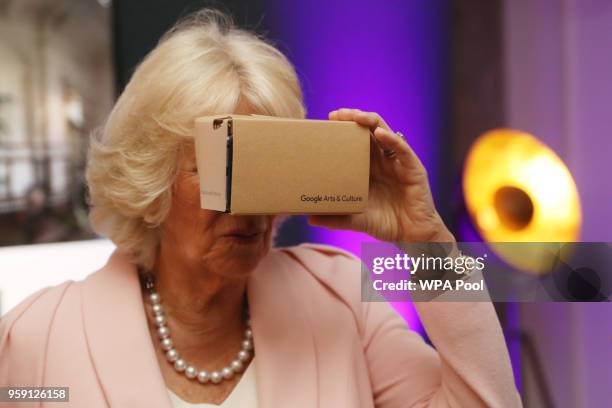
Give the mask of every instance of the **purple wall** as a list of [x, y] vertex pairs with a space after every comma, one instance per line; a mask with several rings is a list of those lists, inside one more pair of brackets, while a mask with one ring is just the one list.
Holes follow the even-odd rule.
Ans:
[[[348, 2], [315, 0], [299, 2], [270, 0], [270, 12], [266, 17], [274, 32], [272, 37], [282, 39], [278, 45], [296, 66], [302, 81], [310, 119], [326, 118], [329, 111], [345, 107], [379, 112], [394, 130], [402, 131], [428, 169], [435, 195], [438, 176], [437, 170], [441, 152], [440, 147], [447, 102], [448, 4], [444, 0], [421, 1], [387, 1], [377, 2], [358, 0]], [[372, 239], [362, 234], [313, 228], [310, 233], [312, 241], [340, 246], [356, 254], [360, 253], [360, 242]], [[412, 327], [420, 327], [411, 305], [396, 305]]]

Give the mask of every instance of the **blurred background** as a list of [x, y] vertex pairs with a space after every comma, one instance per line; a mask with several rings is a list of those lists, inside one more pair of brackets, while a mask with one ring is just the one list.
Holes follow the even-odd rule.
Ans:
[[[612, 189], [609, 179], [612, 172], [612, 2], [605, 0], [471, 0], [300, 1], [260, 0], [238, 1], [148, 0], [0, 0], [0, 315], [38, 288], [68, 279], [80, 279], [104, 264], [113, 247], [108, 241], [96, 238], [89, 228], [83, 173], [89, 136], [101, 126], [136, 65], [178, 18], [210, 5], [232, 14], [237, 24], [267, 36], [295, 65], [303, 85], [309, 119], [323, 119], [331, 109], [350, 107], [379, 112], [394, 129], [402, 131], [427, 168], [438, 209], [459, 241], [612, 241]], [[592, 303], [593, 297], [581, 296], [583, 302], [501, 303], [495, 304], [505, 332], [515, 374], [526, 407], [602, 407], [611, 405], [612, 351], [612, 309], [609, 303]], [[308, 226], [303, 217], [292, 217], [282, 228], [279, 245], [291, 245], [307, 241], [336, 245], [358, 254], [361, 243], [372, 239], [358, 233], [334, 232]], [[411, 304], [393, 304], [411, 326], [425, 335]]]

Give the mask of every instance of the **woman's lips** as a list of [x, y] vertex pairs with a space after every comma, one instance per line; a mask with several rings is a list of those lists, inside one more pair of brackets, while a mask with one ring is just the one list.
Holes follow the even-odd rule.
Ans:
[[263, 231], [235, 231], [227, 234], [223, 234], [222, 237], [233, 240], [239, 243], [248, 243], [257, 242], [263, 235]]

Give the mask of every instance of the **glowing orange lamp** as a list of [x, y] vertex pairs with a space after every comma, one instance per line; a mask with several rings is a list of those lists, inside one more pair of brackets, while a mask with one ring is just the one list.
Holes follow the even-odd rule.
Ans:
[[495, 129], [480, 136], [470, 150], [465, 164], [463, 178], [463, 190], [468, 212], [483, 237], [502, 258], [512, 265], [523, 270], [537, 273], [546, 268], [547, 262], [545, 258], [551, 249], [545, 244], [522, 245], [515, 247], [495, 244], [501, 242], [532, 242], [536, 243], [576, 241], [579, 237], [582, 217], [579, 197], [575, 183], [569, 170], [560, 158], [549, 148], [530, 134], [510, 129]]

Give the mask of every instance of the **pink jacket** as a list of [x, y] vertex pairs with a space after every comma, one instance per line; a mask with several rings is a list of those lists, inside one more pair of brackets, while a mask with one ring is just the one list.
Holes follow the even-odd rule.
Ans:
[[[259, 406], [265, 408], [332, 407], [515, 407], [521, 405], [513, 380], [509, 359], [498, 321], [491, 303], [417, 303], [417, 309], [436, 350], [427, 345], [386, 303], [361, 303], [360, 298], [360, 260], [349, 253], [329, 246], [303, 244], [295, 247], [271, 250], [249, 278], [248, 291], [257, 360], [256, 370]], [[170, 402], [147, 327], [136, 269], [126, 256], [116, 251], [105, 266], [82, 281], [69, 281], [57, 286], [45, 288], [30, 296], [0, 320], [0, 386], [70, 386], [70, 404], [51, 403], [44, 406], [154, 408], [171, 408]]]

